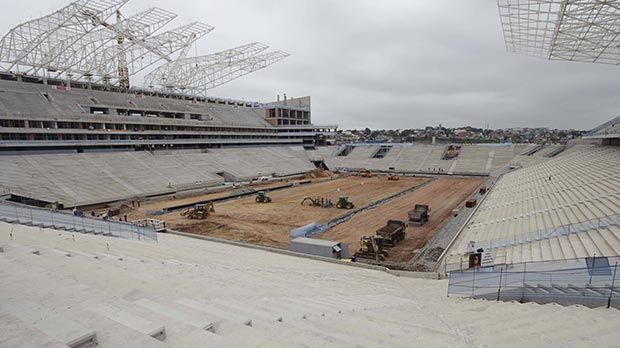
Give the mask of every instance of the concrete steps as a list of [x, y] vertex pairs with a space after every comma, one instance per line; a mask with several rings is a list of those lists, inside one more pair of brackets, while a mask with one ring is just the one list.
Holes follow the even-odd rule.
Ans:
[[[18, 317], [23, 302], [41, 304], [55, 315], [54, 324], [45, 320], [45, 324], [71, 328], [74, 322], [86, 330], [72, 332], [96, 332], [100, 347], [309, 347], [378, 347], [445, 346], [543, 345], [550, 342], [556, 345], [569, 345], [578, 337], [590, 337], [591, 327], [575, 325], [600, 319], [613, 323], [620, 319], [620, 314], [590, 314], [582, 308], [496, 302], [445, 298], [446, 282], [393, 276], [382, 272], [327, 263], [162, 234], [158, 244], [87, 235], [76, 236], [75, 241], [70, 233], [17, 226], [13, 240], [8, 239], [7, 224], [0, 224], [0, 285], [0, 309], [0, 346], [21, 347], [44, 346], [66, 346], [66, 342], [53, 335], [31, 319], [37, 315]], [[608, 325], [596, 326], [596, 333], [613, 342], [620, 338]], [[506, 330], [519, 330], [509, 340], [504, 338]], [[533, 337], [520, 338], [526, 331], [540, 333]], [[547, 323], [552, 330], [543, 335], [542, 323]], [[5, 309], [5, 303], [17, 303], [18, 307]], [[14, 335], [11, 330], [32, 334]], [[565, 288], [567, 296], [577, 291]]]

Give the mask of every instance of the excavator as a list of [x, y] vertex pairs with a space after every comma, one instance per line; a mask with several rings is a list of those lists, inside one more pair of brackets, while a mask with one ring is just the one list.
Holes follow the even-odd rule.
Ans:
[[301, 202], [302, 206], [306, 201], [310, 201], [309, 206], [320, 207], [325, 208], [329, 208], [333, 207], [333, 204], [331, 199], [329, 198], [325, 198], [317, 196], [306, 196], [308, 197], [304, 197], [304, 198]]
[[319, 206], [323, 205], [321, 203], [321, 197], [317, 196], [307, 196], [301, 201], [301, 205], [302, 205], [307, 201], [311, 202], [308, 204], [311, 206], [321, 207]]

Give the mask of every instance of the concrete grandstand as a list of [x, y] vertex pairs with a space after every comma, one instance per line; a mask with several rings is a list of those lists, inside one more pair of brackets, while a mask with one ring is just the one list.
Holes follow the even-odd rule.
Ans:
[[[491, 172], [507, 165], [526, 148], [531, 145], [515, 144], [491, 144], [461, 145], [458, 157], [450, 159], [444, 159], [444, 155], [449, 145], [411, 144], [398, 144], [355, 144], [307, 151], [309, 156], [313, 160], [323, 160], [331, 169], [354, 170], [362, 168], [379, 171], [395, 171], [399, 172], [437, 174], [437, 173], [475, 175], [487, 175]], [[381, 158], [374, 156], [380, 148], [388, 150]], [[341, 151], [343, 147], [349, 147], [350, 151], [345, 154]]]
[[548, 161], [544, 161], [504, 175], [487, 196], [456, 241], [447, 260], [454, 265], [461, 263], [461, 255], [467, 254], [468, 243], [473, 240], [477, 246], [493, 252], [495, 264], [558, 260], [597, 256], [614, 256], [620, 253], [620, 165], [620, 148], [613, 146], [576, 145], [570, 152]]

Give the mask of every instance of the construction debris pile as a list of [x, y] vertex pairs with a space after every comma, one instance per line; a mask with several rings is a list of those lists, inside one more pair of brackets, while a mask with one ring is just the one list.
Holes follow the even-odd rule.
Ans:
[[304, 177], [305, 179], [309, 179], [324, 178], [333, 177], [334, 175], [331, 171], [318, 168], [315, 169], [310, 171], [306, 173], [305, 173]]

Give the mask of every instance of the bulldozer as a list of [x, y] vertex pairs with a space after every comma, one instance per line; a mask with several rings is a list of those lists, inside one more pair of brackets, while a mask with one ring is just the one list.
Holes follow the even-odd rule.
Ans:
[[189, 219], [203, 219], [207, 218], [210, 213], [214, 213], [215, 211], [213, 202], [209, 202], [205, 204], [198, 204], [181, 212], [181, 216], [187, 217]]
[[350, 201], [348, 197], [344, 196], [340, 196], [342, 197], [339, 197], [337, 202], [336, 203], [336, 208], [341, 209], [352, 209], [354, 208], [354, 204]]
[[360, 242], [360, 249], [353, 255], [358, 258], [373, 259], [377, 262], [382, 261], [388, 256], [388, 252], [383, 249], [383, 240], [381, 237], [372, 235], [370, 236], [365, 236], [361, 237]]
[[258, 203], [270, 203], [272, 200], [267, 194], [265, 191], [259, 191], [256, 196], [254, 200]]
[[392, 173], [388, 175], [388, 180], [393, 181], [397, 181], [401, 178], [400, 177], [399, 175], [395, 173]]

